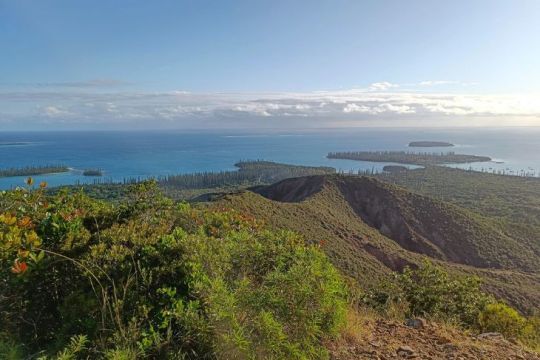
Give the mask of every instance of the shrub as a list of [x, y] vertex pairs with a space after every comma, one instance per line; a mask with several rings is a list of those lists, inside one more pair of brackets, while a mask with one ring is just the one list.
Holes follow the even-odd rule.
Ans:
[[426, 261], [416, 270], [408, 268], [401, 274], [397, 275], [397, 282], [403, 293], [403, 298], [409, 303], [409, 316], [431, 316], [457, 322], [466, 326], [474, 326], [480, 313], [488, 303], [492, 301], [490, 297], [481, 291], [479, 279], [474, 277], [465, 277], [451, 276], [441, 268]]
[[[401, 274], [396, 274], [395, 282], [383, 282], [378, 287], [367, 292], [363, 298], [363, 304], [394, 318], [404, 314], [406, 316], [427, 316], [442, 320], [455, 322], [467, 328], [482, 332], [498, 332], [509, 338], [518, 340], [525, 345], [535, 351], [540, 351], [540, 316], [536, 315], [525, 318], [514, 309], [504, 303], [498, 302], [492, 297], [482, 292], [479, 286], [480, 282], [476, 278], [463, 276], [452, 276], [442, 269], [427, 261], [417, 269], [408, 268]], [[402, 311], [396, 313], [396, 308]]]
[[302, 239], [290, 232], [273, 233], [266, 231], [256, 234], [243, 230], [219, 238], [211, 237], [204, 239], [177, 230], [173, 237], [183, 245], [184, 261], [188, 266], [190, 292], [196, 295], [204, 305], [208, 321], [207, 326], [213, 330], [213, 349], [224, 358], [233, 358], [240, 354], [249, 358], [319, 358], [326, 355], [318, 340], [335, 334], [343, 320], [345, 307], [343, 290], [344, 285], [336, 271], [321, 252], [313, 247], [305, 246]]
[[254, 218], [225, 209], [214, 210], [194, 208], [186, 204], [176, 205], [161, 196], [153, 182], [135, 185], [126, 201], [115, 206], [93, 200], [79, 193], [46, 196], [43, 190], [20, 189], [0, 194], [0, 284], [2, 288], [0, 322], [11, 340], [0, 341], [0, 355], [20, 352], [69, 357], [83, 350], [87, 356], [115, 359], [148, 358], [323, 358], [327, 356], [321, 341], [336, 334], [343, 321], [345, 305], [344, 285], [338, 273], [319, 249], [308, 245], [295, 233], [266, 231]]
[[23, 351], [22, 346], [18, 344], [12, 339], [5, 334], [0, 333], [0, 359], [11, 360], [18, 360], [23, 359]]
[[510, 338], [516, 338], [522, 334], [527, 320], [521, 316], [518, 312], [504, 303], [496, 302], [497, 303], [488, 304], [483, 311], [479, 314], [478, 323], [480, 329], [484, 332], [498, 332]]
[[380, 314], [391, 319], [402, 318], [409, 312], [409, 305], [406, 299], [403, 290], [397, 282], [390, 279], [381, 281], [376, 287], [370, 289], [363, 295], [361, 304], [375, 310]]
[[521, 334], [520, 339], [524, 344], [536, 351], [540, 353], [540, 315], [533, 315], [527, 319], [524, 327]]
[[368, 293], [365, 299], [365, 303], [378, 310], [382, 310], [387, 313], [397, 306], [405, 309], [405, 316], [428, 316], [443, 320], [456, 322], [462, 326], [482, 332], [498, 332], [509, 338], [515, 338], [536, 351], [540, 346], [540, 317], [534, 316], [527, 318], [523, 317], [513, 308], [496, 300], [480, 290], [480, 283], [477, 278], [464, 276], [452, 276], [441, 268], [427, 261], [417, 269], [408, 268], [401, 274], [396, 274], [396, 282], [386, 284]]

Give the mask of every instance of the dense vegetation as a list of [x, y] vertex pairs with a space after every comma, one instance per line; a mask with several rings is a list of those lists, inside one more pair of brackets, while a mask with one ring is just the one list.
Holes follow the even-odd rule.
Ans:
[[228, 186], [269, 184], [286, 178], [322, 174], [330, 174], [335, 172], [335, 169], [330, 167], [317, 167], [290, 165], [260, 160], [258, 161], [240, 161], [234, 165], [240, 170], [236, 171], [208, 172], [174, 175], [158, 179], [161, 186], [179, 189], [211, 188]]
[[[292, 179], [258, 190], [264, 197], [252, 192], [243, 192], [226, 196], [219, 200], [219, 204], [252, 214], [275, 228], [291, 229], [304, 235], [308, 241], [324, 244], [323, 249], [337, 268], [366, 287], [375, 287], [386, 278], [391, 270], [400, 271], [407, 265], [421, 264], [422, 257], [419, 253], [426, 254], [436, 260], [449, 272], [480, 276], [483, 281], [483, 289], [519, 308], [523, 313], [540, 309], [540, 275], [538, 271], [538, 254], [534, 251], [535, 245], [524, 239], [521, 234], [502, 229], [499, 220], [451, 204], [421, 196], [399, 187], [357, 176], [316, 176], [314, 177]], [[460, 267], [459, 263], [473, 265]], [[501, 266], [504, 270], [492, 269]]]
[[377, 177], [384, 181], [390, 182], [420, 193], [454, 203], [458, 205], [480, 213], [495, 217], [501, 220], [507, 220], [529, 224], [540, 225], [540, 179], [499, 175], [442, 167], [428, 167], [397, 173], [378, 174]]
[[100, 169], [85, 169], [83, 172], [83, 176], [89, 176], [98, 177], [103, 175], [103, 171]]
[[[524, 317], [505, 304], [482, 292], [478, 278], [452, 275], [427, 261], [368, 286], [360, 282], [345, 281], [322, 251], [328, 246], [322, 241], [314, 242], [288, 230], [267, 230], [272, 227], [238, 209], [229, 209], [219, 202], [210, 207], [175, 203], [162, 195], [154, 181], [131, 185], [123, 202], [115, 204], [94, 200], [80, 192], [59, 191], [54, 195], [47, 195], [45, 182], [32, 190], [33, 180], [28, 178], [28, 187], [0, 193], [0, 338], [0, 359], [49, 358], [63, 359], [86, 358], [127, 359], [150, 358], [188, 359], [239, 358], [308, 359], [327, 358], [326, 341], [339, 336], [346, 320], [346, 313], [366, 307], [379, 311], [382, 316], [422, 316], [451, 322], [474, 331], [499, 331], [533, 348], [538, 346], [539, 321], [537, 317]], [[296, 224], [306, 219], [290, 218]]]
[[176, 204], [161, 196], [154, 182], [134, 185], [126, 202], [117, 206], [93, 200], [82, 194], [61, 193], [47, 198], [41, 183], [38, 190], [21, 189], [3, 193], [0, 197], [0, 324], [0, 357], [23, 358], [57, 353], [67, 355], [76, 352], [82, 357], [118, 359], [153, 358], [323, 358], [327, 355], [321, 341], [336, 335], [343, 321], [345, 294], [341, 277], [317, 247], [306, 245], [298, 235], [286, 231], [272, 232], [264, 229], [257, 220], [231, 210], [224, 209], [213, 211], [192, 208], [186, 204]]
[[540, 178], [498, 175], [440, 167], [426, 167], [428, 168], [397, 173], [376, 175], [381, 179], [403, 186], [413, 191], [459, 205], [483, 216], [493, 219], [491, 227], [506, 235], [517, 239], [520, 243], [525, 244], [534, 251], [534, 258], [537, 263], [540, 255]]
[[377, 162], [393, 162], [406, 164], [427, 165], [460, 163], [483, 162], [490, 161], [492, 158], [482, 156], [459, 154], [452, 152], [431, 153], [423, 152], [425, 153], [398, 151], [357, 151], [355, 152], [332, 152], [327, 155], [328, 158], [333, 159], [342, 159]]
[[364, 304], [384, 312], [404, 312], [407, 317], [419, 316], [457, 324], [462, 327], [482, 332], [500, 332], [509, 338], [519, 340], [531, 347], [540, 350], [540, 316], [534, 315], [527, 318], [520, 315], [516, 310], [482, 291], [480, 287], [481, 281], [476, 277], [451, 275], [439, 267], [425, 260], [417, 269], [406, 268], [402, 273], [395, 273], [393, 281], [382, 284], [377, 288], [366, 293], [361, 300]]
[[[155, 179], [161, 189], [168, 197], [178, 200], [192, 200], [202, 197], [207, 198], [208, 194], [228, 192], [259, 185], [267, 185], [286, 178], [313, 175], [331, 174], [337, 171], [332, 167], [318, 167], [291, 165], [259, 160], [254, 161], [241, 161], [235, 164], [239, 171], [204, 172], [172, 175]], [[75, 191], [82, 189], [88, 195], [94, 198], [109, 200], [119, 200], [126, 196], [128, 189], [131, 185], [145, 181], [141, 179], [124, 179], [121, 184], [99, 179], [93, 184], [81, 184], [62, 187]], [[50, 191], [54, 193], [58, 190], [54, 189]]]
[[32, 166], [17, 168], [0, 169], [0, 177], [30, 176], [34, 176], [39, 175], [57, 173], [68, 172], [69, 168], [65, 166], [55, 165], [45, 165], [43, 166]]

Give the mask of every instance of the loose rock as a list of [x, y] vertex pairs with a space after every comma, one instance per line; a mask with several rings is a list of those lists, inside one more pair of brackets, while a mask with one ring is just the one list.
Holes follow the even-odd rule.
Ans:
[[421, 318], [410, 318], [412, 319], [407, 319], [405, 323], [406, 326], [411, 327], [417, 329], [422, 329], [426, 327], [427, 325], [427, 323], [425, 319]]

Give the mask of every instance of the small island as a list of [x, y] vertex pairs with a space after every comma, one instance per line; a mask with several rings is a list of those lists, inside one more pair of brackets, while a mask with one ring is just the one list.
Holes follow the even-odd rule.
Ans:
[[420, 153], [400, 151], [359, 151], [355, 152], [331, 152], [326, 157], [330, 159], [342, 159], [373, 162], [384, 162], [420, 165], [424, 166], [429, 165], [454, 164], [458, 164], [478, 162], [487, 162], [492, 160], [489, 157], [463, 154], [457, 154], [453, 152], [446, 152]]
[[83, 172], [83, 176], [95, 177], [99, 177], [103, 175], [103, 173], [101, 169], [85, 169]]
[[452, 147], [455, 145], [453, 144], [448, 142], [436, 141], [412, 141], [414, 142], [410, 142], [408, 146], [411, 147]]
[[69, 172], [69, 168], [65, 166], [51, 165], [46, 165], [42, 166], [30, 166], [19, 168], [14, 168], [0, 169], [0, 177], [32, 176], [48, 174]]
[[403, 172], [408, 170], [408, 168], [404, 166], [398, 165], [387, 165], [383, 167], [383, 171], [385, 172], [392, 173]]

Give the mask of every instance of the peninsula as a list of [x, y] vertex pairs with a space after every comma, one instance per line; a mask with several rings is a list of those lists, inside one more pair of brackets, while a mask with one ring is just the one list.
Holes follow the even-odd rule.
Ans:
[[4, 177], [27, 176], [33, 176], [46, 174], [61, 173], [68, 172], [69, 170], [68, 166], [48, 165], [42, 166], [30, 166], [18, 168], [12, 168], [0, 169], [0, 178]]

